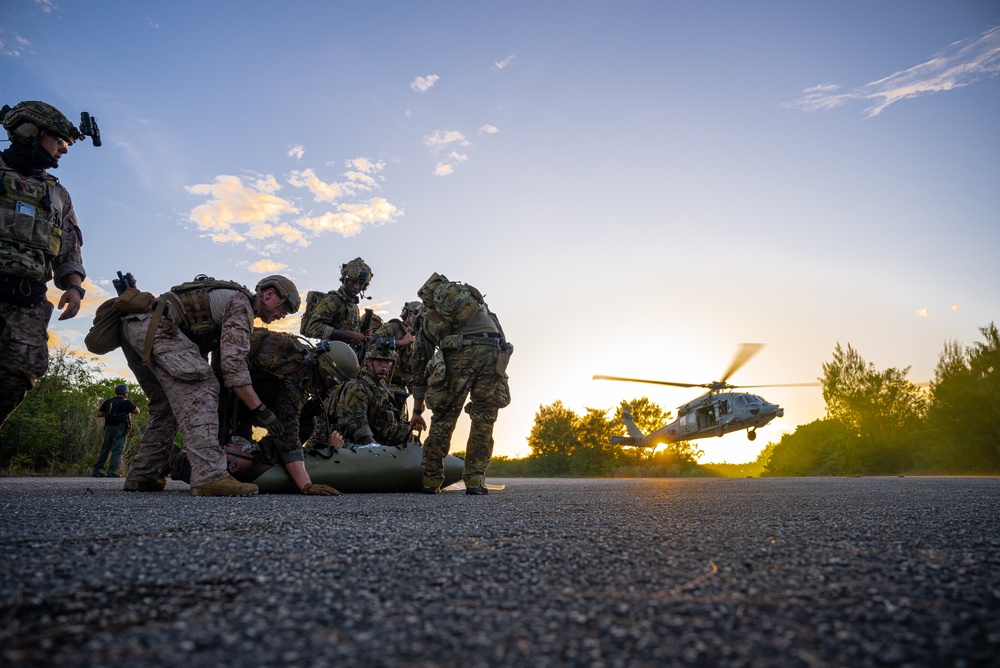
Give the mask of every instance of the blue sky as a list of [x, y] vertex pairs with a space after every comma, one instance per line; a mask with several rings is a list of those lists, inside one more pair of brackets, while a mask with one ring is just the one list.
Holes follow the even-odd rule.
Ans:
[[[689, 390], [591, 381], [593, 373], [693, 382], [717, 380], [741, 341], [769, 344], [730, 381], [757, 384], [815, 381], [837, 342], [851, 345], [879, 368], [912, 366], [911, 380], [929, 380], [946, 339], [971, 344], [1000, 311], [1000, 187], [1000, 6], [995, 2], [624, 2], [367, 2], [50, 2], [6, 0], [0, 22], [0, 96], [6, 105], [34, 98], [52, 103], [74, 120], [85, 110], [99, 119], [105, 146], [74, 145], [56, 173], [71, 192], [85, 236], [84, 259], [90, 276], [86, 315], [51, 327], [59, 342], [77, 348], [116, 270], [132, 270], [144, 288], [158, 293], [201, 272], [254, 285], [264, 274], [284, 272], [304, 291], [335, 289], [341, 263], [360, 255], [374, 268], [370, 305], [391, 318], [434, 270], [480, 287], [517, 348], [510, 369], [513, 402], [496, 423], [497, 454], [521, 455], [537, 408], [559, 400], [580, 413], [644, 395], [671, 411], [695, 395]], [[796, 388], [761, 391], [787, 413], [751, 445], [741, 433], [699, 442], [707, 461], [747, 461], [780, 433], [823, 416], [820, 390]], [[120, 355], [102, 360], [113, 374], [127, 371]], [[462, 426], [453, 447], [465, 449]]]

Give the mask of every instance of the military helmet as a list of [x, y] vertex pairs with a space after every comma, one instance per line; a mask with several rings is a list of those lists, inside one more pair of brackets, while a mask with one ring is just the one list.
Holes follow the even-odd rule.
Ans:
[[368, 342], [366, 350], [365, 359], [370, 360], [378, 359], [392, 361], [396, 361], [397, 357], [395, 346], [395, 339], [391, 336], [384, 337], [377, 335]]
[[362, 285], [362, 291], [369, 286], [373, 275], [371, 268], [359, 257], [342, 265], [341, 270], [341, 282], [345, 282], [350, 279], [356, 280]]
[[268, 288], [274, 288], [278, 294], [287, 306], [287, 314], [296, 313], [300, 307], [301, 301], [297, 288], [293, 282], [285, 276], [277, 275], [272, 275], [261, 279], [256, 286], [255, 290], [258, 295]]
[[422, 302], [418, 301], [412, 301], [404, 304], [400, 314], [401, 319], [405, 320], [408, 314], [418, 314], [422, 306]]
[[46, 131], [72, 144], [77, 140], [83, 139], [85, 135], [72, 124], [65, 115], [53, 106], [43, 102], [35, 101], [24, 101], [19, 103], [12, 108], [5, 105], [0, 112], [0, 117], [11, 141], [30, 141], [39, 135], [42, 130]]
[[128, 386], [125, 384], [118, 384], [115, 388], [115, 395], [128, 395]]
[[340, 382], [346, 382], [356, 377], [360, 369], [359, 361], [356, 353], [348, 344], [342, 341], [324, 341], [317, 349], [324, 349], [318, 356], [317, 362], [318, 366]]

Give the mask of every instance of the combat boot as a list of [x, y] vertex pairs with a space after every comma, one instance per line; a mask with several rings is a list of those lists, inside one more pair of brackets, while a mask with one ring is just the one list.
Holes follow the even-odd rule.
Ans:
[[162, 478], [158, 478], [150, 480], [146, 480], [128, 479], [127, 477], [124, 486], [124, 491], [155, 492], [163, 491], [166, 486], [166, 479]]
[[190, 494], [196, 496], [236, 496], [238, 497], [256, 495], [259, 490], [258, 486], [250, 483], [242, 483], [230, 476], [217, 481], [203, 485], [190, 487]]
[[488, 488], [484, 485], [480, 485], [476, 486], [467, 486], [465, 492], [468, 495], [487, 495], [489, 492]]

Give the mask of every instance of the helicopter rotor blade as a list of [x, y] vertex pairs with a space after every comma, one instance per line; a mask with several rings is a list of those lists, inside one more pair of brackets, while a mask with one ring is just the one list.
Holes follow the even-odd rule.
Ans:
[[727, 386], [732, 389], [768, 388], [789, 387], [817, 387], [823, 385], [819, 382], [808, 382], [806, 383], [790, 383], [776, 384], [754, 385], [742, 385], [738, 386], [734, 385]]
[[737, 351], [729, 367], [719, 381], [724, 382], [732, 375], [751, 359], [765, 345], [758, 343], [743, 343]]
[[688, 388], [697, 387], [707, 387], [706, 385], [653, 380], [631, 378], [602, 375], [593, 375], [592, 380], [607, 380], [629, 382], [653, 384]]

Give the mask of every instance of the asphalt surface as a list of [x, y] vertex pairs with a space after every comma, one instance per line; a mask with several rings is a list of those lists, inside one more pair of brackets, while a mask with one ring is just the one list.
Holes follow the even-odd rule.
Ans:
[[124, 493], [121, 480], [78, 478], [0, 478], [0, 664], [63, 666], [508, 666], [717, 666], [959, 666], [1000, 665], [1000, 478], [886, 478], [685, 480], [490, 480], [507, 488], [478, 498], [454, 490], [435, 496], [412, 494], [348, 495], [336, 498], [272, 495], [238, 499], [191, 497], [181, 482], [160, 493]]

